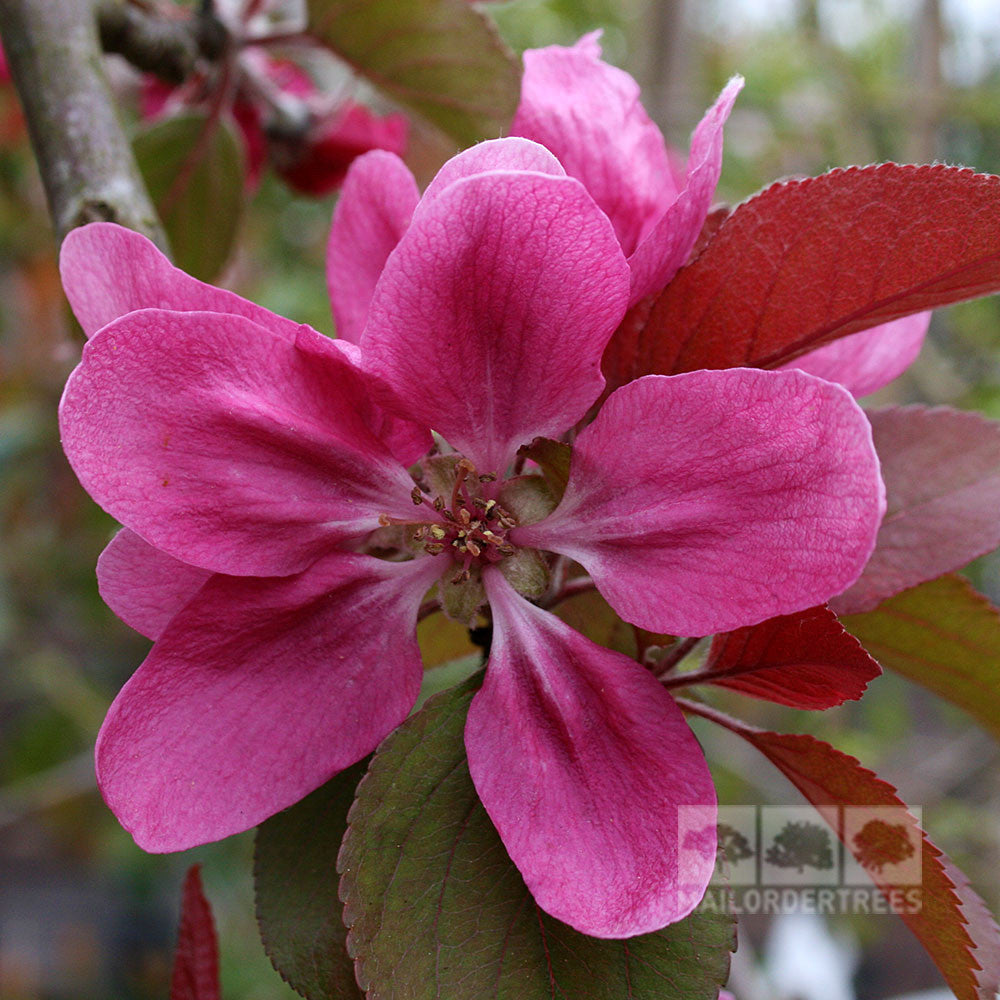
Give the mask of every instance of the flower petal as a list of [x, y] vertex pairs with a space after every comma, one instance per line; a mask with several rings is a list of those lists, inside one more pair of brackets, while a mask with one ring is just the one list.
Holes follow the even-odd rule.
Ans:
[[[358, 401], [357, 413], [361, 416], [369, 430], [385, 445], [402, 466], [407, 468], [428, 452], [433, 444], [433, 439], [428, 428], [414, 423], [378, 405], [367, 397]], [[344, 339], [332, 339], [317, 333], [308, 327], [303, 327], [296, 342], [298, 350], [307, 355], [315, 354], [319, 356], [318, 363], [323, 364], [322, 358], [333, 354], [332, 363], [338, 365], [338, 355], [347, 361], [360, 375], [362, 367], [362, 356], [359, 346]]]
[[180, 850], [245, 830], [295, 802], [365, 754], [406, 717], [419, 692], [422, 670], [415, 634], [416, 612], [434, 574], [433, 558], [394, 564], [355, 554], [335, 553], [295, 578], [243, 579], [217, 576], [171, 622], [142, 666], [123, 688], [109, 710], [97, 742], [97, 780], [108, 804], [143, 849], [156, 852]]
[[445, 163], [432, 180], [425, 191], [417, 211], [422, 212], [450, 185], [463, 178], [491, 171], [533, 171], [559, 176], [566, 176], [566, 172], [556, 157], [543, 146], [527, 139], [509, 137], [481, 142], [452, 157]]
[[399, 157], [389, 152], [376, 150], [359, 157], [349, 168], [333, 217], [326, 258], [327, 282], [338, 337], [354, 343], [359, 342], [364, 328], [373, 291], [387, 259], [407, 228], [420, 196], [413, 175]]
[[482, 471], [503, 471], [518, 447], [538, 435], [557, 436], [582, 416], [604, 386], [599, 364], [603, 348], [624, 312], [628, 291], [628, 269], [608, 221], [576, 180], [537, 173], [492, 172], [464, 178], [446, 187], [428, 207], [415, 215], [412, 225], [388, 261], [374, 295], [362, 349], [368, 370], [385, 382], [405, 415], [439, 432]]
[[701, 750], [673, 700], [649, 672], [627, 657], [595, 645], [563, 622], [519, 597], [494, 569], [484, 574], [494, 617], [494, 640], [484, 685], [472, 702], [465, 731], [470, 771], [481, 800], [538, 905], [583, 933], [606, 938], [622, 938], [653, 931], [684, 917], [698, 903], [713, 872], [716, 845], [704, 845], [704, 851], [679, 850], [679, 810], [690, 805], [709, 811], [714, 831], [715, 790]]
[[822, 378], [842, 384], [856, 397], [867, 395], [888, 384], [905, 371], [918, 355], [926, 335], [931, 315], [929, 311], [903, 317], [839, 339], [808, 353], [780, 367], [784, 370], [798, 369]]
[[186, 564], [150, 545], [127, 528], [119, 531], [102, 553], [97, 562], [97, 576], [102, 599], [121, 620], [147, 638], [156, 639], [174, 616], [190, 601], [211, 576], [211, 572]]
[[742, 76], [731, 79], [696, 128], [692, 137], [685, 185], [672, 203], [646, 232], [629, 259], [632, 276], [631, 303], [662, 290], [686, 261], [695, 245], [712, 204], [721, 171], [722, 158], [723, 126], [744, 83]]
[[552, 46], [525, 52], [521, 100], [511, 127], [511, 134], [535, 140], [555, 154], [569, 175], [581, 181], [612, 222], [625, 255], [631, 254], [651, 225], [677, 197], [663, 136], [640, 104], [638, 83], [627, 73], [602, 61], [595, 34], [585, 36], [573, 47]]
[[513, 542], [567, 554], [586, 566], [602, 594], [624, 619], [650, 631], [700, 636], [734, 629], [822, 603], [856, 579], [870, 555], [886, 502], [869, 423], [843, 387], [797, 372], [730, 369], [641, 378], [614, 392], [574, 445], [569, 481], [561, 505], [544, 521], [512, 531]]
[[294, 339], [299, 325], [250, 302], [233, 293], [201, 282], [175, 267], [146, 237], [113, 223], [97, 222], [72, 230], [63, 241], [60, 253], [60, 265], [64, 289], [76, 316], [88, 338], [113, 320], [136, 310], [151, 308], [181, 311], [209, 311], [242, 316], [289, 340]]
[[[83, 360], [68, 381], [59, 413], [64, 449], [82, 484], [103, 508], [154, 546], [187, 563], [217, 572], [256, 576], [284, 575], [301, 571], [338, 541], [374, 529], [381, 513], [412, 517], [411, 480], [364, 420], [369, 403], [362, 377], [339, 351], [304, 350], [239, 316], [145, 310], [129, 314], [103, 328], [85, 348]], [[320, 335], [304, 327], [303, 342], [311, 346]]]

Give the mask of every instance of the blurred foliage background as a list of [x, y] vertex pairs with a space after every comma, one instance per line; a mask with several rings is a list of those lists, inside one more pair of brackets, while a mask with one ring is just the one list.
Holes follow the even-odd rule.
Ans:
[[[165, 1000], [182, 872], [195, 860], [203, 862], [205, 884], [220, 926], [224, 992], [228, 1000], [286, 1000], [294, 995], [270, 967], [255, 932], [251, 878], [252, 833], [173, 857], [143, 855], [107, 811], [93, 785], [91, 751], [104, 710], [149, 646], [105, 609], [97, 594], [93, 564], [116, 527], [81, 491], [59, 450], [56, 417], [59, 393], [84, 341], [62, 298], [55, 261], [56, 249], [14, 94], [9, 85], [0, 92], [0, 666], [0, 996], [7, 1000]], [[678, 149], [728, 76], [740, 71], [748, 82], [728, 125], [720, 199], [737, 202], [778, 177], [879, 160], [962, 163], [984, 172], [1000, 172], [1000, 14], [995, 5], [964, 0], [516, 0], [488, 7], [514, 49], [572, 41], [600, 26], [606, 55], [641, 81], [646, 105]], [[817, 716], [717, 694], [713, 700], [768, 728], [812, 732], [862, 759], [924, 810], [925, 826], [971, 878], [996, 913], [1000, 906], [1000, 757], [993, 742], [961, 712], [892, 676], [884, 676], [855, 704]], [[332, 333], [323, 275], [324, 246], [333, 201], [305, 200], [268, 177], [246, 214], [239, 252], [223, 283], [280, 313]], [[876, 401], [950, 404], [1000, 418], [1000, 301], [991, 298], [937, 313], [920, 361]], [[892, 917], [838, 918], [836, 932], [854, 941], [856, 997], [871, 1000], [941, 983], [903, 925]], [[797, 799], [745, 744], [700, 726], [723, 803], [789, 803]], [[734, 984], [744, 1000], [755, 1000], [752, 965], [766, 935], [766, 921], [753, 919], [743, 928]], [[414, 146], [411, 159], [425, 181], [449, 147], [425, 135]], [[1000, 559], [987, 556], [968, 570], [978, 586], [1000, 602]], [[127, 110], [132, 90], [124, 65], [112, 66]]]

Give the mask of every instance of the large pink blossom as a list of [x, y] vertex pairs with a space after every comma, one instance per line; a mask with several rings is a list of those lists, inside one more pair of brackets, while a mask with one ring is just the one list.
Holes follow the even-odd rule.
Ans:
[[539, 509], [514, 460], [518, 449], [538, 436], [559, 437], [582, 422], [603, 390], [600, 356], [630, 302], [630, 269], [613, 226], [585, 189], [542, 146], [517, 138], [485, 143], [449, 161], [421, 198], [400, 160], [381, 152], [362, 158], [346, 185], [338, 219], [358, 237], [357, 259], [332, 255], [332, 266], [357, 267], [353, 344], [333, 340], [178, 272], [143, 238], [106, 223], [70, 234], [61, 255], [67, 294], [90, 339], [60, 407], [64, 448], [83, 485], [125, 528], [101, 559], [101, 591], [114, 609], [157, 640], [150, 655], [114, 701], [97, 742], [98, 778], [105, 799], [140, 845], [155, 851], [177, 850], [243, 830], [291, 804], [373, 748], [412, 708], [423, 675], [414, 624], [432, 585], [446, 602], [455, 587], [491, 615], [494, 638], [484, 682], [471, 707], [465, 739], [472, 779], [513, 860], [542, 908], [586, 933], [618, 938], [650, 931], [685, 916], [699, 900], [714, 867], [714, 852], [678, 852], [677, 815], [683, 805], [715, 806], [714, 788], [700, 749], [672, 698], [646, 668], [579, 635], [538, 603], [537, 572], [555, 553], [579, 563], [623, 619], [655, 632], [705, 636], [816, 605], [853, 582], [871, 551], [885, 501], [867, 422], [845, 389], [803, 373], [739, 369], [642, 378], [616, 391], [574, 439], [569, 481], [560, 504]]

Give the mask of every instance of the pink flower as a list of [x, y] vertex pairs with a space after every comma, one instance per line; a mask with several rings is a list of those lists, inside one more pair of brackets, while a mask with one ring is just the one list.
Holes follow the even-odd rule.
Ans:
[[317, 120], [309, 131], [300, 141], [287, 144], [272, 143], [272, 157], [276, 171], [291, 188], [304, 194], [319, 197], [332, 193], [341, 186], [352, 162], [362, 154], [375, 149], [381, 149], [400, 154], [406, 149], [408, 134], [408, 120], [399, 113], [380, 117], [362, 104], [347, 100], [329, 116]]
[[723, 127], [744, 81], [734, 76], [694, 131], [686, 170], [677, 170], [676, 155], [669, 151], [661, 134], [639, 102], [639, 87], [629, 74], [600, 60], [599, 31], [585, 36], [573, 47], [554, 46], [525, 52], [521, 100], [512, 125], [512, 134], [535, 140], [553, 152], [569, 175], [580, 180], [611, 221], [631, 270], [631, 303], [661, 290], [685, 262], [694, 247], [709, 210], [721, 170]]
[[[644, 667], [583, 637], [537, 604], [552, 553], [580, 563], [622, 618], [653, 631], [695, 636], [733, 629], [820, 603], [855, 580], [872, 548], [885, 501], [868, 424], [845, 389], [800, 372], [727, 371], [644, 377], [616, 391], [574, 439], [569, 483], [559, 504], [538, 504], [540, 479], [514, 475], [516, 450], [539, 435], [557, 437], [580, 423], [602, 393], [601, 353], [630, 301], [630, 270], [612, 225], [582, 186], [545, 149], [524, 139], [482, 144], [448, 162], [421, 198], [400, 160], [370, 153], [351, 172], [338, 213], [340, 232], [358, 232], [353, 306], [340, 274], [332, 278], [361, 347], [331, 340], [175, 270], [140, 236], [100, 223], [69, 234], [61, 256], [67, 294], [91, 340], [65, 391], [60, 420], [66, 452], [84, 487], [127, 528], [101, 557], [101, 590], [113, 608], [157, 638], [151, 654], [114, 701], [97, 742], [98, 778], [105, 799], [140, 845], [158, 851], [181, 849], [246, 829], [296, 801], [371, 749], [406, 717], [419, 691], [422, 669], [414, 632], [418, 609], [435, 582], [443, 599], [488, 604], [494, 640], [483, 685], [472, 703], [466, 730], [469, 767], [481, 800], [540, 906], [589, 935], [626, 938], [677, 921], [697, 905], [713, 869], [714, 851], [678, 851], [678, 810], [689, 803], [714, 808], [714, 788], [700, 748], [671, 697]], [[452, 448], [431, 453], [430, 427]]]

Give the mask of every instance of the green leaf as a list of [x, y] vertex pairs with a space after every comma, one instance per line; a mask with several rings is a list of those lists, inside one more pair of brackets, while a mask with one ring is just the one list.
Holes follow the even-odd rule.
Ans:
[[294, 989], [311, 1000], [360, 1000], [365, 995], [359, 990], [345, 945], [347, 931], [341, 918], [342, 908], [337, 892], [336, 861], [356, 788], [368, 764], [367, 758], [341, 773], [293, 807], [269, 819], [258, 828], [255, 844], [254, 874], [257, 918], [264, 946], [275, 968]]
[[228, 122], [195, 114], [185, 114], [160, 121], [138, 135], [134, 143], [135, 155], [151, 196], [167, 232], [176, 265], [201, 280], [210, 281], [218, 276], [231, 255], [245, 202], [243, 158], [238, 140]]
[[596, 590], [589, 590], [575, 595], [557, 605], [552, 611], [555, 615], [593, 642], [633, 658], [637, 655], [637, 632], [633, 626], [623, 621]]
[[842, 623], [881, 664], [924, 686], [967, 711], [996, 738], [1000, 741], [1000, 613], [962, 577], [949, 574], [907, 590], [885, 601], [874, 611], [842, 618]]
[[518, 103], [520, 87], [520, 65], [502, 42], [491, 21], [466, 0], [343, 0], [308, 0], [311, 33], [388, 95], [418, 112], [464, 146], [485, 138], [496, 138], [506, 130]]
[[793, 783], [806, 799], [816, 806], [888, 809], [892, 823], [901, 825], [907, 844], [921, 844], [919, 885], [895, 885], [891, 876], [893, 857], [866, 854], [872, 843], [859, 842], [858, 834], [852, 837], [848, 822], [837, 822], [835, 832], [884, 893], [919, 891], [919, 906], [902, 906], [900, 914], [933, 960], [958, 1000], [993, 1000], [1000, 986], [1000, 932], [982, 901], [947, 857], [930, 841], [906, 809], [895, 788], [861, 765], [856, 759], [811, 736], [765, 732], [712, 712], [710, 716], [749, 741]]
[[732, 918], [702, 911], [659, 932], [623, 941], [600, 940], [582, 935], [538, 910], [475, 794], [465, 759], [463, 732], [469, 704], [479, 681], [475, 679], [436, 697], [381, 745], [359, 790], [339, 861], [346, 920], [350, 926], [348, 947], [357, 964], [359, 983], [379, 1000], [483, 1000], [541, 1000], [554, 998], [600, 1000], [714, 1000], [727, 976], [730, 951], [734, 944]]
[[530, 444], [522, 446], [517, 454], [537, 463], [550, 487], [556, 503], [562, 500], [569, 478], [572, 454], [571, 446], [566, 443], [543, 437], [536, 437]]

